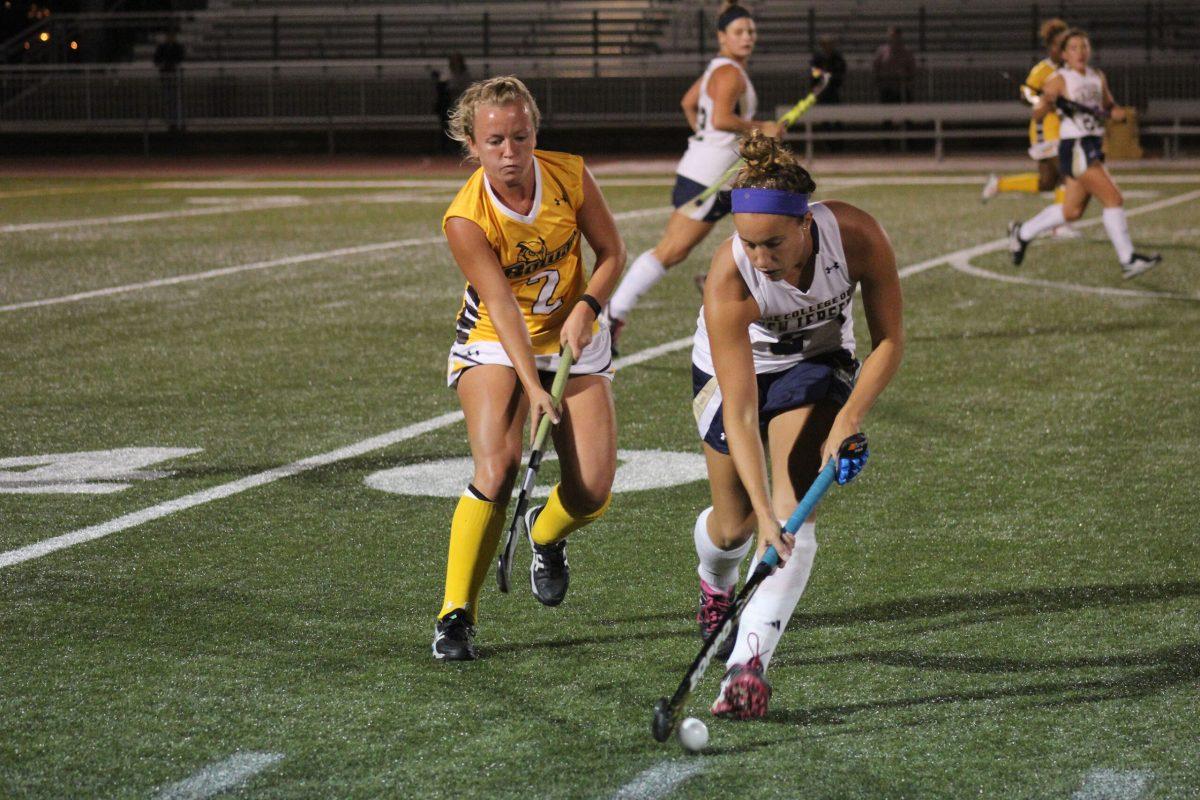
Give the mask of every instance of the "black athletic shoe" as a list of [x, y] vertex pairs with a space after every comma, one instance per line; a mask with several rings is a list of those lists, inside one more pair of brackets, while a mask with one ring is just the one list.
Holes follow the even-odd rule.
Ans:
[[477, 659], [478, 655], [473, 642], [475, 631], [468, 614], [463, 609], [457, 609], [437, 620], [435, 627], [435, 637], [432, 647], [434, 657], [439, 660], [454, 661], [468, 661]]
[[552, 545], [544, 546], [532, 541], [532, 530], [535, 521], [543, 506], [537, 506], [526, 513], [526, 528], [529, 534], [533, 554], [530, 570], [532, 592], [538, 601], [547, 606], [558, 606], [563, 600], [568, 590], [570, 573], [566, 553], [567, 541], [564, 539]]
[[1134, 253], [1129, 262], [1123, 265], [1122, 270], [1123, 279], [1131, 279], [1157, 266], [1161, 263], [1162, 259], [1161, 255], [1157, 254], [1145, 255]]
[[1010, 253], [1012, 258], [1012, 263], [1017, 266], [1021, 265], [1025, 256], [1026, 250], [1030, 242], [1022, 239], [1020, 235], [1021, 222], [1017, 221], [1011, 221], [1008, 228]]

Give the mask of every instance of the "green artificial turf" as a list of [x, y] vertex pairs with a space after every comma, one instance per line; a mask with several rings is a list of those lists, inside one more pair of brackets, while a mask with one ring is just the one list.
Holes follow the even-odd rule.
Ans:
[[[642, 772], [672, 761], [697, 768], [672, 798], [1070, 798], [1100, 771], [1139, 776], [1138, 798], [1200, 798], [1200, 467], [1200, 356], [1200, 198], [1129, 218], [1138, 249], [1162, 251], [1163, 266], [1131, 283], [1123, 280], [1101, 225], [1082, 227], [1083, 240], [1037, 243], [1017, 270], [1002, 249], [969, 262], [990, 275], [1055, 284], [1010, 283], [940, 265], [904, 278], [908, 346], [903, 367], [868, 419], [872, 463], [853, 485], [832, 491], [821, 508], [815, 573], [769, 670], [774, 692], [766, 721], [739, 724], [707, 715], [721, 669], [715, 665], [693, 699], [692, 712], [709, 721], [712, 743], [700, 757], [650, 739], [651, 705], [674, 688], [697, 650], [692, 522], [708, 501], [704, 481], [618, 494], [606, 519], [571, 539], [572, 589], [563, 607], [544, 609], [524, 589], [503, 597], [489, 577], [480, 610], [480, 662], [441, 665], [429, 653], [454, 499], [385, 493], [363, 482], [380, 471], [469, 455], [460, 422], [0, 570], [0, 796], [144, 798], [240, 751], [283, 755], [234, 793], [254, 797], [611, 797]], [[408, 245], [0, 313], [0, 458], [136, 447], [201, 448], [201, 452], [149, 467], [171, 473], [109, 494], [0, 494], [0, 553], [416, 424], [459, 408], [443, 377], [463, 280], [442, 243]], [[166, 188], [157, 181], [0, 181], [0, 217], [7, 226], [193, 209], [287, 196], [291, 206], [98, 225], [63, 225], [0, 233], [0, 306], [367, 244], [434, 236], [452, 188]], [[902, 267], [1003, 237], [1007, 220], [1034, 215], [1045, 199], [1004, 196], [980, 206], [975, 183], [845, 185], [818, 173], [819, 195], [847, 200], [874, 214], [889, 232]], [[621, 370], [614, 384], [622, 449], [699, 453], [691, 410], [688, 348]], [[626, 356], [692, 334], [699, 298], [691, 282], [731, 226], [727, 222], [643, 301], [620, 344]], [[1130, 211], [1200, 187], [1122, 173]], [[665, 207], [669, 189], [620, 184], [605, 190], [615, 212]], [[656, 243], [666, 214], [629, 217], [619, 223], [632, 257]], [[1097, 288], [1161, 293], [1157, 296], [1098, 294]], [[858, 308], [860, 355], [869, 346]]]

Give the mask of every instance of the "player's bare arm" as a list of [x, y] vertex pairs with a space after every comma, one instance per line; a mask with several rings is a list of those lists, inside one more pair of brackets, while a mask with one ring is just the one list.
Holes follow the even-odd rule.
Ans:
[[[583, 202], [576, 217], [578, 227], [596, 255], [596, 260], [585, 292], [596, 300], [601, 307], [605, 305], [618, 282], [626, 262], [626, 250], [615, 221], [603, 195], [590, 171], [585, 168], [583, 176]], [[577, 359], [592, 339], [592, 328], [597, 315], [586, 302], [578, 302], [563, 325], [560, 340], [564, 345], [569, 345]]]
[[1062, 77], [1056, 74], [1050, 77], [1044, 85], [1040, 101], [1035, 106], [1033, 112], [1034, 120], [1040, 122], [1055, 109], [1055, 102], [1062, 94], [1065, 89], [1065, 82]]
[[699, 123], [698, 118], [700, 95], [700, 88], [702, 77], [698, 77], [689, 88], [681, 100], [681, 107], [690, 128], [694, 131], [699, 130]]
[[723, 398], [722, 410], [729, 451], [739, 478], [751, 501], [757, 521], [759, 554], [772, 544], [785, 560], [791, 553], [791, 542], [781, 536], [779, 524], [772, 507], [767, 476], [765, 452], [760, 433], [757, 384], [748, 330], [748, 326], [759, 317], [760, 310], [735, 265], [730, 241], [725, 241], [714, 257], [704, 291], [704, 314], [715, 373]]
[[861, 425], [878, 397], [894, 376], [902, 360], [905, 342], [903, 323], [903, 300], [894, 252], [887, 234], [871, 215], [849, 204], [837, 201], [829, 201], [825, 204], [833, 211], [841, 228], [850, 278], [859, 284], [866, 318], [871, 337], [872, 350], [863, 362], [854, 390], [836, 418], [822, 450], [821, 463], [825, 462], [836, 455], [840, 443], [861, 430]]
[[537, 418], [547, 412], [557, 425], [560, 417], [548, 392], [542, 387], [535, 364], [530, 336], [519, 306], [505, 277], [502, 268], [483, 231], [476, 223], [461, 217], [455, 217], [447, 221], [445, 228], [450, 248], [458, 266], [468, 281], [477, 291], [495, 326], [501, 342], [516, 372], [530, 403], [532, 417]]
[[1102, 87], [1102, 106], [1104, 110], [1108, 112], [1111, 119], [1118, 122], [1124, 121], [1128, 116], [1124, 107], [1117, 105], [1115, 99], [1110, 90], [1106, 75], [1100, 70], [1100, 75]]
[[740, 70], [729, 63], [715, 70], [710, 78], [707, 89], [714, 104], [712, 125], [720, 130], [744, 134], [757, 129], [762, 130], [767, 136], [778, 136], [779, 126], [775, 121], [762, 121], [744, 120], [736, 112], [738, 100], [745, 91], [745, 83]]

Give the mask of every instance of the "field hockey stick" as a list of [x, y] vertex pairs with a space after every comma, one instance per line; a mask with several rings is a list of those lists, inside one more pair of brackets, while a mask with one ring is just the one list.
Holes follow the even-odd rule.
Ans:
[[[815, 104], [821, 93], [829, 83], [831, 78], [831, 73], [815, 69], [812, 74], [819, 80], [808, 94], [776, 121], [784, 132]], [[740, 157], [718, 180], [706, 188], [703, 192], [690, 202], [696, 207], [700, 206], [732, 179], [745, 163]]]
[[[1072, 115], [1079, 113], [1085, 113], [1099, 119], [1107, 119], [1111, 116], [1108, 111], [1071, 100], [1060, 96], [1056, 101], [1056, 107]], [[1011, 83], [1020, 88], [1026, 89], [1040, 97], [1044, 94], [1043, 90], [1036, 88], [1016, 79], [1008, 71], [1001, 71], [1000, 75]]]
[[[729, 636], [745, 608], [760, 585], [779, 563], [778, 553], [772, 545], [766, 551], [734, 601], [721, 623], [705, 641], [671, 699], [663, 697], [655, 704], [651, 733], [658, 742], [665, 742], [678, 725], [685, 705], [701, 679], [720, 645]], [[831, 458], [820, 472], [783, 527], [784, 532], [794, 535], [836, 480], [838, 462], [843, 454], [866, 452], [866, 437], [860, 433], [846, 439], [839, 449], [839, 457]]]
[[[545, 441], [552, 425], [551, 417], [547, 413], [541, 419], [535, 436], [527, 468], [520, 488], [514, 516], [505, 536], [497, 563], [496, 576], [499, 589], [503, 593], [509, 592], [512, 567], [517, 541], [524, 526], [524, 519], [533, 485], [542, 460], [542, 452]], [[561, 351], [558, 368], [551, 389], [551, 396], [556, 407], [561, 401], [573, 359], [573, 353], [569, 345]]]

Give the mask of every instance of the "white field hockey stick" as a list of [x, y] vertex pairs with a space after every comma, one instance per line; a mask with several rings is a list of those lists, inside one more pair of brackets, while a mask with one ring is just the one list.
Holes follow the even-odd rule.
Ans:
[[[813, 77], [819, 81], [813, 87], [809, 94], [799, 101], [777, 121], [784, 132], [815, 104], [822, 91], [826, 88], [831, 78], [831, 73], [813, 68]], [[739, 158], [718, 180], [709, 186], [691, 202], [694, 206], [699, 207], [732, 179], [744, 164], [744, 160]]]
[[[496, 574], [499, 590], [504, 593], [509, 592], [512, 567], [517, 542], [524, 530], [524, 518], [535, 479], [541, 463], [544, 444], [552, 425], [551, 417], [547, 413], [540, 421], [533, 444], [527, 468], [521, 485], [514, 516], [508, 528], [498, 557]], [[558, 368], [551, 389], [551, 396], [556, 407], [561, 401], [573, 359], [573, 353], [569, 345], [561, 351]]]

